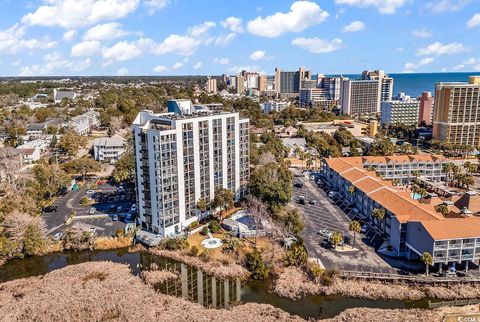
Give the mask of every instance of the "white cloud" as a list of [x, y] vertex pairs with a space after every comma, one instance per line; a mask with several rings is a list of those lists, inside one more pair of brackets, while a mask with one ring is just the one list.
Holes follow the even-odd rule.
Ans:
[[51, 27], [57, 26], [69, 29], [90, 25], [102, 21], [119, 19], [124, 17], [135, 10], [141, 0], [48, 0], [45, 5], [41, 6], [36, 10], [22, 17], [22, 22], [29, 25], [37, 25]]
[[86, 31], [83, 37], [84, 40], [108, 40], [124, 36], [130, 34], [122, 29], [122, 25], [120, 23], [116, 23], [112, 22], [112, 23], [99, 24], [93, 27]]
[[408, 0], [335, 0], [335, 4], [344, 4], [359, 7], [367, 7], [371, 6], [377, 9], [380, 14], [394, 14], [398, 8], [402, 7], [406, 4]]
[[406, 63], [404, 68], [404, 72], [412, 72], [417, 69], [423, 66], [433, 63], [435, 59], [432, 57], [425, 57], [427, 58], [422, 58], [419, 62], [415, 63], [409, 62]]
[[143, 5], [147, 7], [150, 15], [151, 14], [152, 14], [159, 10], [164, 8], [165, 7], [169, 4], [169, 0], [145, 0], [143, 3]]
[[243, 27], [242, 26], [242, 19], [236, 17], [230, 16], [224, 20], [220, 21], [220, 23], [224, 28], [228, 29], [233, 32], [238, 33], [243, 33], [244, 31]]
[[228, 34], [219, 36], [215, 39], [214, 44], [217, 46], [226, 46], [231, 42], [233, 41], [236, 36], [236, 33], [232, 33], [234, 32]]
[[462, 43], [453, 42], [455, 43], [445, 44], [444, 46], [441, 42], [436, 42], [424, 47], [417, 50], [417, 55], [424, 56], [428, 56], [432, 55], [437, 56], [449, 54], [453, 54], [462, 53], [468, 51], [468, 47], [467, 49]]
[[266, 51], [260, 50], [256, 50], [250, 55], [250, 59], [256, 61], [260, 60], [265, 59], [267, 58], [266, 53]]
[[35, 64], [28, 66], [24, 66], [20, 67], [19, 76], [38, 76], [65, 75], [69, 72], [77, 74], [89, 68], [91, 64], [90, 58], [86, 58], [85, 60], [70, 61], [66, 60], [62, 60], [58, 55], [54, 54], [59, 60], [52, 57], [44, 56], [45, 63], [39, 64]]
[[480, 63], [480, 59], [477, 59], [473, 57], [470, 57], [472, 58], [467, 59], [462, 62], [462, 64], [467, 65], [473, 65], [479, 63]]
[[201, 62], [197, 62], [193, 67], [194, 70], [197, 70], [203, 68], [203, 63]]
[[213, 60], [213, 64], [214, 63], [222, 65], [226, 65], [229, 64], [229, 59], [227, 58], [214, 58]]
[[102, 55], [104, 59], [111, 60], [123, 61], [127, 60], [132, 59], [141, 55], [142, 53], [142, 39], [136, 42], [132, 42], [122, 41], [117, 43], [113, 46], [109, 48], [103, 48]]
[[129, 70], [126, 68], [120, 68], [117, 72], [117, 76], [125, 76], [129, 74]]
[[308, 1], [297, 1], [292, 4], [288, 13], [277, 12], [271, 16], [267, 16], [264, 18], [258, 17], [248, 22], [247, 27], [248, 31], [252, 34], [260, 36], [273, 38], [287, 32], [300, 32], [310, 27], [321, 23], [326, 20], [329, 15], [326, 11], [322, 10], [316, 3]]
[[152, 51], [154, 54], [161, 55], [171, 53], [175, 53], [179, 55], [185, 56], [189, 56], [194, 54], [198, 48], [202, 44], [202, 40], [196, 37], [176, 35], [177, 34], [172, 34], [166, 38], [163, 42], [156, 44], [155, 42], [153, 45]]
[[31, 38], [27, 39], [24, 38], [26, 31], [26, 27], [16, 24], [11, 27], [4, 30], [0, 30], [0, 54], [15, 54], [22, 51], [26, 50], [39, 49], [47, 49], [55, 47], [58, 42], [50, 40], [47, 36], [42, 39]]
[[84, 41], [77, 44], [72, 47], [71, 52], [71, 56], [76, 57], [90, 57], [95, 55], [101, 51], [101, 43], [98, 41], [93, 40], [89, 41]]
[[295, 38], [290, 44], [303, 48], [312, 53], [327, 53], [335, 51], [341, 48], [342, 44], [342, 39], [334, 39], [331, 41], [326, 40], [315, 37], [316, 38], [305, 38], [301, 37], [299, 38]]
[[70, 41], [74, 39], [77, 33], [77, 31], [75, 30], [68, 30], [70, 31], [66, 31], [63, 35], [62, 39], [66, 41]]
[[361, 21], [354, 21], [342, 28], [342, 32], [356, 32], [361, 31], [365, 29], [365, 23]]
[[468, 28], [474, 28], [480, 26], [480, 13], [477, 13], [473, 15], [473, 16], [466, 24]]
[[427, 28], [423, 28], [421, 29], [416, 29], [412, 31], [412, 36], [423, 39], [432, 37], [432, 32], [426, 29]]
[[187, 32], [190, 36], [197, 37], [204, 35], [210, 29], [216, 26], [216, 23], [211, 21], [208, 21], [201, 24], [188, 28]]
[[406, 48], [400, 47], [399, 47], [394, 50], [397, 52], [403, 52], [405, 49]]
[[21, 64], [21, 60], [17, 60], [13, 62], [12, 65], [13, 66], [19, 66]]
[[472, 1], [470, 0], [434, 0], [436, 1], [431, 1], [426, 3], [425, 7], [427, 12], [440, 13], [449, 12], [453, 12], [458, 11], [462, 9]]
[[164, 65], [156, 65], [158, 66], [154, 67], [153, 71], [157, 73], [163, 73], [167, 71], [169, 69]]
[[182, 68], [184, 64], [181, 62], [177, 62], [173, 64], [171, 68], [174, 69], [178, 69]]

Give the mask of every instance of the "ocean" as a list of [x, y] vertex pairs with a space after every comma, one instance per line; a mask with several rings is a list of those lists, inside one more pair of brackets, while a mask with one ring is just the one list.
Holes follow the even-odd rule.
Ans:
[[[472, 75], [480, 75], [480, 71], [476, 73], [413, 73], [387, 74], [394, 78], [394, 96], [402, 92], [413, 97], [419, 97], [423, 91], [430, 91], [434, 96], [435, 84], [439, 82], [468, 82], [468, 77]], [[360, 74], [351, 74], [347, 75], [342, 75], [352, 79], [356, 79], [360, 77]]]

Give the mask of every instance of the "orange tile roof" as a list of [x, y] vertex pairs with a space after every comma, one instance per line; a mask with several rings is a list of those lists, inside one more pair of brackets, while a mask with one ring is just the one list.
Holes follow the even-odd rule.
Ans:
[[433, 239], [437, 240], [448, 239], [470, 238], [479, 237], [480, 235], [480, 217], [469, 217], [465, 218], [445, 218], [442, 220], [422, 220], [421, 223]]

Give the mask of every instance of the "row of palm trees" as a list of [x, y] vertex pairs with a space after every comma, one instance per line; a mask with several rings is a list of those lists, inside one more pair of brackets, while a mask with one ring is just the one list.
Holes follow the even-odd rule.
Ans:
[[465, 187], [469, 190], [470, 185], [474, 184], [474, 179], [471, 175], [471, 173], [476, 173], [478, 170], [478, 166], [467, 161], [463, 166], [467, 173], [462, 173], [460, 166], [456, 165], [452, 163], [448, 163], [444, 164], [442, 170], [446, 175], [446, 180], [447, 186], [449, 182], [453, 183], [458, 187]]
[[314, 164], [315, 160], [315, 158], [311, 153], [307, 151], [303, 151], [300, 147], [296, 147], [294, 150], [295, 155], [302, 161], [302, 170], [304, 166], [304, 164], [303, 166], [304, 160], [307, 168], [311, 168]]

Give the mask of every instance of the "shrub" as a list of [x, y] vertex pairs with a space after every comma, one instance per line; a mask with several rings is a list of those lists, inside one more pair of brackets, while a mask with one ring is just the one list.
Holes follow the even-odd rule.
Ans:
[[308, 257], [307, 251], [306, 250], [303, 245], [303, 244], [294, 243], [287, 252], [285, 256], [284, 261], [287, 266], [302, 266], [306, 264]]
[[192, 222], [188, 227], [191, 229], [195, 229], [194, 228], [198, 227], [199, 223], [198, 221], [196, 221]]
[[205, 262], [208, 262], [211, 258], [211, 254], [210, 250], [206, 249], [201, 253], [200, 258], [201, 259]]
[[202, 229], [201, 233], [203, 234], [201, 235], [206, 235], [204, 236], [208, 235], [209, 230], [207, 226], [204, 226]]
[[218, 221], [214, 220], [209, 223], [209, 228], [212, 233], [216, 233], [216, 232], [220, 231], [221, 227], [221, 226]]
[[318, 281], [319, 278], [324, 274], [325, 270], [316, 263], [311, 262], [309, 263], [308, 264], [308, 271], [313, 280]]
[[123, 237], [125, 236], [125, 232], [124, 229], [117, 229], [115, 232], [115, 236], [119, 237]]
[[257, 280], [264, 279], [268, 277], [269, 271], [265, 264], [259, 251], [258, 250], [254, 250], [254, 251], [246, 254], [246, 269], [252, 273], [252, 278]]
[[338, 274], [338, 271], [337, 271], [333, 269], [332, 270], [328, 270], [324, 271], [322, 275], [320, 277], [320, 283], [325, 286], [330, 286], [333, 284], [334, 280]]
[[88, 197], [85, 196], [80, 199], [80, 204], [84, 205], [89, 204], [90, 201]]
[[161, 245], [164, 249], [172, 251], [180, 250], [184, 250], [188, 248], [189, 245], [187, 240], [184, 238], [167, 238], [169, 239], [165, 239]]
[[197, 257], [199, 253], [199, 251], [198, 247], [196, 247], [195, 245], [191, 247], [189, 253], [190, 256]]

